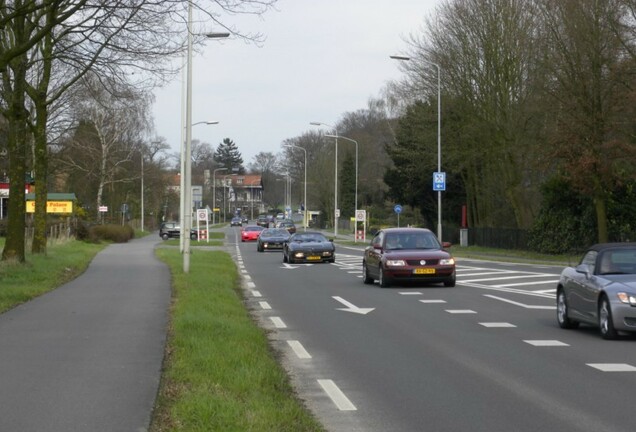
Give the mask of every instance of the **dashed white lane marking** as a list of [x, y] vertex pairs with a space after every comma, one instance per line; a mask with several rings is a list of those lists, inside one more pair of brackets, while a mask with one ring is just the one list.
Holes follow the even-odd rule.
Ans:
[[271, 307], [268, 302], [266, 302], [262, 301], [264, 302], [259, 302], [259, 304], [263, 310], [271, 310]]
[[524, 342], [534, 346], [541, 347], [556, 347], [569, 346], [569, 344], [556, 340], [524, 340]]
[[400, 295], [406, 295], [404, 296], [415, 295], [422, 295], [422, 293], [420, 292], [399, 292]]
[[517, 326], [510, 323], [504, 322], [481, 322], [479, 324], [485, 327], [490, 328], [514, 328]]
[[[536, 274], [525, 274], [521, 275], [510, 276], [500, 277], [496, 277], [479, 279], [465, 280], [467, 281], [462, 280], [462, 282], [473, 283], [489, 281], [509, 280], [512, 279], [530, 278], [541, 277], [545, 277], [547, 276], [554, 277], [554, 275]], [[543, 281], [546, 283], [551, 281]], [[504, 285], [499, 285], [502, 286]]]
[[445, 300], [437, 299], [429, 299], [427, 300], [419, 300], [419, 302], [427, 304], [437, 304], [446, 303], [446, 301]]
[[270, 317], [270, 319], [276, 328], [287, 328], [286, 324], [283, 321], [280, 317]]
[[306, 350], [300, 342], [296, 340], [288, 340], [287, 342], [294, 352], [299, 359], [309, 359], [313, 358], [311, 356]]
[[246, 286], [250, 289], [256, 288], [255, 287], [256, 285], [252, 282], [250, 281], [246, 283]]
[[353, 411], [358, 410], [353, 404], [338, 387], [332, 380], [322, 380], [318, 380], [319, 384], [335, 404], [339, 410], [344, 411]]
[[456, 310], [451, 309], [445, 311], [451, 314], [476, 314], [477, 312], [472, 310], [466, 309], [460, 309]]
[[604, 372], [636, 372], [636, 367], [628, 364], [620, 363], [587, 363], [587, 365], [594, 368]]
[[245, 280], [250, 281], [251, 281], [251, 277], [248, 273], [247, 275], [247, 271], [246, 271], [243, 277], [244, 277]]
[[251, 292], [252, 296], [255, 297], [259, 298], [263, 296], [262, 295], [259, 291], [254, 290], [252, 291]]

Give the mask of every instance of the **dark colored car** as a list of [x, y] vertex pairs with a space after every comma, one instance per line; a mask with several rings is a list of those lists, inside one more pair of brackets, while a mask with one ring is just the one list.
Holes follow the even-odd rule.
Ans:
[[567, 267], [562, 271], [557, 288], [557, 320], [560, 327], [568, 329], [579, 327], [580, 322], [600, 327], [601, 336], [605, 339], [615, 339], [623, 332], [636, 332], [636, 242], [627, 243], [609, 243], [597, 244], [589, 248], [576, 267]]
[[[161, 224], [159, 231], [159, 235], [163, 240], [167, 240], [171, 238], [180, 238], [180, 227], [178, 222], [165, 222]], [[190, 229], [190, 236], [191, 240], [198, 240], [198, 234], [196, 229]]]
[[241, 219], [243, 225], [245, 225], [249, 223], [249, 218], [246, 216], [242, 216]]
[[276, 223], [276, 228], [283, 228], [287, 230], [290, 234], [292, 234], [296, 233], [296, 227], [293, 221], [289, 220], [283, 220]]
[[259, 236], [257, 240], [257, 252], [263, 252], [267, 250], [282, 249], [285, 242], [290, 238], [291, 234], [286, 229], [282, 228], [267, 228], [262, 231]]
[[268, 215], [259, 215], [256, 222], [257, 225], [267, 228], [269, 227], [269, 219]]
[[333, 242], [325, 237], [322, 233], [316, 232], [303, 232], [293, 234], [283, 245], [283, 262], [295, 263], [298, 262], [335, 262], [335, 246]]
[[230, 226], [242, 226], [242, 221], [241, 217], [234, 217], [231, 219]]
[[419, 228], [388, 228], [379, 231], [373, 238], [370, 245], [365, 250], [363, 260], [363, 282], [370, 285], [377, 279], [381, 287], [388, 287], [394, 283], [407, 282], [430, 283], [442, 283], [447, 287], [454, 287], [456, 283], [456, 270], [455, 261], [451, 254], [444, 249], [451, 246], [450, 242], [441, 244], [434, 233], [427, 229]]

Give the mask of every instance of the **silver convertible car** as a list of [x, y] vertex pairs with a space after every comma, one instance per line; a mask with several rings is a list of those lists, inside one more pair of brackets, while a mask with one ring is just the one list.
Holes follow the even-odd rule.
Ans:
[[566, 329], [578, 327], [579, 323], [586, 323], [600, 327], [601, 336], [605, 339], [616, 339], [621, 332], [636, 332], [636, 243], [610, 243], [598, 244], [590, 247], [576, 267], [568, 267], [563, 270], [557, 288], [557, 318], [559, 326]]

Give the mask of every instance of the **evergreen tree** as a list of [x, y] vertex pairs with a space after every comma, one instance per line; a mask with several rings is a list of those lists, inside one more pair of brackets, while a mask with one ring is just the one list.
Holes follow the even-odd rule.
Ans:
[[237, 145], [229, 138], [225, 138], [218, 146], [214, 154], [215, 161], [227, 168], [229, 173], [245, 174], [245, 169], [243, 165], [243, 161], [242, 156], [238, 149]]
[[341, 218], [348, 219], [354, 216], [356, 176], [355, 167], [355, 161], [352, 153], [348, 152], [343, 161], [339, 176], [339, 187], [340, 193], [339, 206], [341, 210]]

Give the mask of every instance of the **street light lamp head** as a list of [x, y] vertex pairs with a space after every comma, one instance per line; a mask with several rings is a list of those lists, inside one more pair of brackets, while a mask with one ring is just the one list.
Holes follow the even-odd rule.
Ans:
[[207, 33], [204, 35], [208, 38], [218, 39], [219, 38], [226, 38], [230, 36], [230, 33], [228, 32], [209, 32], [211, 33]]
[[411, 58], [407, 56], [397, 55], [391, 55], [390, 57], [391, 59], [407, 61], [411, 60]]

